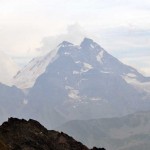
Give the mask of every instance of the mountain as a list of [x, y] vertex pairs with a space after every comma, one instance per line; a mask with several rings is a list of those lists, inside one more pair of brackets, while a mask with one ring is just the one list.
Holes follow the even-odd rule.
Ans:
[[57, 128], [57, 130], [62, 131], [72, 136], [76, 139], [89, 146], [90, 147], [94, 145], [97, 146], [102, 146], [106, 148], [106, 149], [115, 150], [148, 150], [150, 147], [150, 142], [149, 144], [150, 138], [150, 111], [146, 112], [140, 112], [118, 118], [106, 118], [102, 119], [82, 120], [76, 120], [70, 121], [61, 126], [61, 127]]
[[19, 114], [22, 110], [22, 109], [25, 105], [24, 93], [19, 89], [14, 86], [12, 87], [10, 87], [6, 85], [0, 83], [0, 122], [1, 122], [5, 121], [8, 117], [13, 116], [18, 116]]
[[[28, 88], [28, 93], [25, 98], [28, 102], [23, 113], [27, 118], [31, 117], [37, 119], [47, 126], [47, 124], [51, 128], [59, 125], [67, 121], [75, 119], [88, 119], [106, 117], [111, 117], [129, 114], [141, 110], [150, 110], [150, 100], [149, 102], [150, 94], [150, 78], [145, 77], [133, 68], [122, 63], [117, 59], [108, 53], [99, 45], [92, 40], [87, 38], [85, 38], [80, 45], [75, 45], [66, 41], [63, 42], [53, 51], [44, 56], [34, 59], [22, 70], [14, 78], [17, 87]], [[48, 121], [52, 119], [54, 121]]]
[[[51, 54], [35, 59], [28, 64], [16, 77], [27, 85], [21, 87], [28, 87], [34, 85], [28, 89], [28, 93], [25, 98], [28, 102], [22, 114], [27, 118], [31, 117], [41, 122], [49, 128], [53, 128], [69, 120], [82, 119], [80, 120], [87, 119], [121, 116], [143, 110], [150, 110], [150, 93], [149, 89], [150, 85], [150, 77], [145, 77], [133, 68], [124, 64], [111, 55], [91, 39], [85, 38], [80, 45], [75, 45], [66, 41], [62, 42]], [[24, 76], [20, 77], [22, 73]], [[31, 85], [31, 80], [33, 81]]]
[[[48, 130], [38, 122], [34, 120], [31, 119], [27, 121], [23, 119], [11, 118], [9, 118], [8, 122], [4, 122], [0, 127], [0, 149], [3, 150], [90, 150], [90, 149], [89, 149], [81, 143], [74, 140], [73, 138], [62, 132], [61, 133], [54, 131], [50, 131]], [[94, 147], [96, 148], [91, 149], [92, 150], [106, 150], [103, 148], [98, 148]]]
[[0, 67], [1, 65], [0, 74], [0, 83], [6, 84], [10, 86], [11, 84], [12, 86], [12, 79], [15, 74], [16, 74], [19, 69], [19, 68], [14, 62], [11, 58], [2, 52], [0, 52]]

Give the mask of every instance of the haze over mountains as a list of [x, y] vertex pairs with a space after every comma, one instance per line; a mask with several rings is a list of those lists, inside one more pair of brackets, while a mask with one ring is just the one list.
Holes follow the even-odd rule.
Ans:
[[12, 80], [13, 76], [17, 73], [15, 72], [18, 72], [19, 68], [11, 58], [2, 52], [0, 50], [0, 59], [1, 57], [0, 62], [0, 67], [1, 65], [0, 72], [0, 81], [1, 83], [9, 85], [9, 86], [12, 85]]
[[[93, 134], [93, 142], [91, 139], [91, 144], [93, 145], [97, 144], [96, 138], [106, 137], [104, 144], [111, 141], [112, 147], [118, 146], [118, 150], [126, 150], [114, 142], [114, 137], [111, 135], [114, 133], [114, 136], [119, 132], [119, 138], [125, 133], [120, 133], [122, 128], [124, 129], [124, 121], [131, 121], [123, 118], [117, 120], [123, 120], [121, 123], [112, 117], [119, 117], [141, 111], [150, 111], [150, 77], [145, 77], [132, 67], [124, 64], [104, 50], [102, 47], [91, 39], [85, 38], [80, 45], [75, 45], [67, 41], [64, 41], [57, 46], [54, 50], [47, 54], [47, 55], [35, 58], [14, 76], [13, 80], [14, 86], [10, 87], [2, 84], [0, 84], [0, 110], [1, 114], [0, 119], [1, 122], [12, 116], [27, 119], [31, 118], [39, 121], [49, 129], [60, 128], [58, 129], [63, 129], [67, 132], [72, 133], [78, 138], [90, 146], [86, 138], [81, 139], [83, 136], [88, 137]], [[79, 131], [83, 131], [83, 135], [74, 134], [75, 130], [70, 122], [73, 120], [83, 120], [77, 124]], [[117, 131], [112, 133], [106, 134], [106, 128], [101, 132], [107, 123], [111, 126], [107, 128]], [[94, 131], [90, 131], [92, 128], [97, 126], [102, 129], [95, 129], [99, 132]], [[115, 127], [113, 127], [114, 122], [119, 123], [121, 128], [117, 130], [118, 123]], [[102, 120], [99, 118], [113, 118], [107, 122], [107, 119]], [[133, 119], [133, 124], [138, 121]], [[72, 124], [76, 125], [76, 121]], [[133, 137], [133, 140], [138, 140]], [[140, 134], [144, 131], [142, 129]], [[99, 136], [95, 135], [97, 132]], [[144, 114], [140, 115], [144, 117]], [[84, 125], [86, 121], [87, 125]], [[121, 144], [123, 142], [119, 140]], [[63, 126], [68, 127], [67, 129]], [[140, 126], [141, 128], [145, 126]], [[88, 131], [88, 133], [83, 130]]]
[[[150, 97], [149, 92], [147, 87], [146, 91], [142, 86], [146, 87], [147, 83], [149, 86], [150, 79], [137, 72], [135, 69], [122, 63], [118, 60], [109, 54], [99, 45], [92, 40], [85, 38], [80, 45], [74, 45], [66, 41], [62, 42], [56, 49], [51, 55], [51, 53], [43, 57], [38, 58], [34, 59], [19, 73], [15, 77], [15, 82], [18, 87], [31, 87], [34, 83], [34, 86], [30, 89], [28, 94], [26, 98], [28, 102], [27, 107], [31, 107], [36, 113], [32, 113], [36, 115], [39, 111], [39, 107], [44, 109], [42, 113], [47, 112], [53, 109], [54, 112], [60, 115], [63, 119], [63, 121], [65, 117], [67, 120], [80, 119], [87, 119], [105, 117], [110, 117], [123, 115], [135, 112], [139, 110], [147, 110], [150, 108], [149, 97]], [[50, 110], [49, 107], [53, 107]], [[41, 115], [39, 113], [38, 117]], [[52, 112], [49, 114], [53, 114]]]
[[[92, 40], [87, 38], [85, 38], [80, 45], [75, 45], [66, 41], [65, 41], [58, 45], [56, 49], [44, 56], [34, 59], [14, 77], [14, 84], [20, 89], [15, 88], [20, 92], [20, 95], [18, 99], [19, 94], [13, 93], [14, 99], [21, 105], [16, 108], [19, 108], [19, 113], [16, 113], [16, 110], [11, 109], [12, 114], [18, 117], [33, 118], [38, 120], [48, 127], [51, 128], [58, 126], [67, 121], [77, 119], [88, 119], [121, 116], [131, 113], [143, 110], [149, 110], [150, 106], [150, 77], [145, 77], [133, 68], [122, 63], [119, 60], [112, 56], [99, 45]], [[2, 109], [6, 105], [11, 105], [7, 100], [12, 97], [6, 93], [6, 99], [4, 95], [3, 100], [5, 104], [1, 105]], [[13, 90], [15, 87], [6, 87], [5, 91]], [[8, 109], [5, 113], [10, 117], [11, 114]], [[14, 105], [12, 101], [12, 106]]]
[[100, 145], [104, 147], [108, 150], [148, 150], [150, 147], [150, 142], [149, 144], [150, 138], [150, 111], [146, 112], [140, 112], [122, 117], [118, 118], [105, 118], [101, 119], [81, 120], [76, 120], [70, 121], [66, 123], [58, 128], [56, 129], [62, 131], [72, 136], [76, 139], [82, 141], [82, 142], [90, 147], [94, 144], [96, 146], [100, 146]]
[[24, 106], [24, 94], [21, 90], [16, 88], [15, 86], [11, 87], [8, 86], [0, 83], [0, 115], [1, 113], [0, 117], [0, 121], [1, 123], [6, 120], [9, 116], [15, 116], [20, 113], [20, 112]]

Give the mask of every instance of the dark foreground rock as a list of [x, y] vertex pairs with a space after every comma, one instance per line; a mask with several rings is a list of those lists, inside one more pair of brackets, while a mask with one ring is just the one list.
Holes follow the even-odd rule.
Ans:
[[[7, 121], [9, 122], [4, 122], [0, 127], [0, 150], [89, 150], [87, 147], [82, 144], [83, 143], [78, 142], [71, 137], [66, 134], [62, 132], [60, 133], [52, 130], [50, 131], [48, 130], [38, 122], [34, 120], [30, 119], [29, 121], [24, 120], [24, 119], [11, 118]], [[97, 148], [95, 147], [91, 150], [106, 150], [103, 148]]]

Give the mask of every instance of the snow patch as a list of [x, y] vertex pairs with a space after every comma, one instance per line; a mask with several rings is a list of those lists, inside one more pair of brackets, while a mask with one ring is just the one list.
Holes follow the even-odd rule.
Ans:
[[26, 99], [24, 99], [23, 102], [24, 105], [27, 105], [28, 104], [28, 100]]
[[140, 82], [135, 78], [133, 78], [127, 75], [121, 77], [128, 83], [139, 84]]
[[74, 76], [75, 74], [79, 74], [81, 73], [75, 70], [73, 72]]
[[47, 55], [35, 58], [29, 62], [29, 64], [27, 66], [17, 73], [17, 74], [13, 79], [13, 84], [19, 88], [24, 89], [29, 88], [33, 86], [36, 80], [39, 76], [45, 72], [48, 65], [56, 60], [59, 56], [60, 55], [57, 55], [58, 48], [54, 50], [47, 54]]
[[65, 89], [68, 90], [74, 89], [73, 88], [69, 86], [65, 86]]
[[137, 77], [137, 75], [132, 73], [128, 73], [128, 74], [122, 76], [123, 79], [128, 83], [139, 84], [141, 82], [139, 81], [138, 81], [136, 77]]
[[90, 47], [94, 49], [96, 47], [92, 44], [90, 44]]
[[75, 46], [73, 44], [66, 41], [64, 41], [56, 47], [58, 47], [58, 48], [62, 47]]
[[74, 89], [74, 88], [69, 86], [65, 86], [65, 89], [68, 90], [68, 97], [74, 100], [76, 100], [80, 99], [79, 92], [78, 90]]
[[87, 63], [83, 63], [83, 68], [81, 69], [81, 73], [87, 72], [93, 68], [92, 65], [91, 65]]
[[100, 51], [96, 57], [98, 62], [100, 62], [102, 65], [103, 62], [102, 61], [104, 53], [104, 51]]
[[80, 61], [77, 61], [75, 62], [76, 64], [81, 63]]
[[136, 75], [132, 73], [128, 73], [127, 76], [133, 78], [138, 77]]
[[70, 90], [68, 94], [68, 96], [72, 99], [76, 100], [80, 98], [78, 94], [80, 93], [78, 92], [80, 91], [76, 90], [72, 89], [74, 90]]
[[134, 76], [134, 78], [127, 75], [126, 76], [122, 76], [122, 77], [127, 83], [132, 85], [133, 86], [137, 89], [141, 90], [141, 91], [145, 90], [144, 91], [150, 94], [150, 82], [142, 82], [138, 81]]
[[70, 55], [70, 53], [68, 52], [63, 53], [66, 55]]
[[93, 97], [92, 96], [91, 101], [98, 101], [103, 100], [101, 98], [97, 97]]
[[104, 71], [100, 71], [101, 73], [105, 73], [108, 74], [112, 72]]
[[76, 108], [76, 106], [73, 106], [73, 108]]

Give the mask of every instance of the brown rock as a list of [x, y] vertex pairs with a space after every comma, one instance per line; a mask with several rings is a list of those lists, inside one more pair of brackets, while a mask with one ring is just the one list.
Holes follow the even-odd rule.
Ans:
[[[78, 142], [71, 137], [66, 134], [62, 132], [60, 133], [52, 130], [50, 131], [48, 130], [38, 122], [34, 120], [30, 119], [29, 121], [23, 120], [25, 119], [9, 118], [8, 122], [4, 122], [0, 127], [0, 150], [89, 150], [87, 147], [82, 144], [83, 143]], [[93, 150], [105, 150], [103, 149], [99, 149], [93, 148]]]

